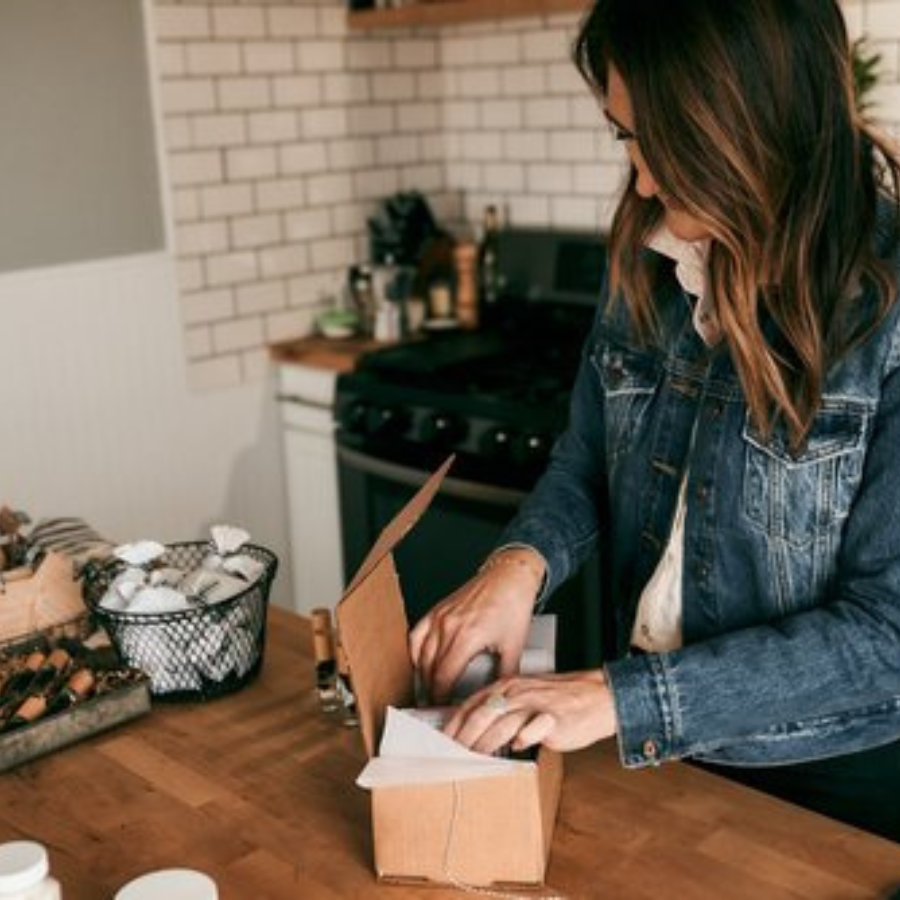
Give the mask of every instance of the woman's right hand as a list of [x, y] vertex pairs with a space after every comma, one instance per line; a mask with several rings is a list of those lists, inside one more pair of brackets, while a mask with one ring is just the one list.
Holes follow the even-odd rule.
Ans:
[[544, 575], [544, 560], [534, 550], [517, 547], [503, 550], [492, 556], [476, 575], [429, 611], [412, 630], [410, 637], [410, 654], [433, 704], [443, 704], [448, 701], [455, 684], [473, 658], [484, 651], [494, 654], [499, 662], [498, 677], [516, 674], [527, 637], [535, 603]]

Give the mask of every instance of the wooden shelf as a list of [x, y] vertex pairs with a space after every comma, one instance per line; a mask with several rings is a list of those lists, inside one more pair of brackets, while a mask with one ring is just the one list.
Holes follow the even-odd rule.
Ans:
[[588, 0], [429, 0], [429, 2], [418, 2], [397, 8], [357, 11], [347, 14], [350, 27], [358, 30], [450, 25], [481, 20], [532, 16], [566, 12], [581, 12], [587, 8]]

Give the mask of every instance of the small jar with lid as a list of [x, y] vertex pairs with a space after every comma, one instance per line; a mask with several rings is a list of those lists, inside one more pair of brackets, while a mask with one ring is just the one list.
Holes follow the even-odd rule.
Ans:
[[62, 900], [60, 883], [50, 875], [49, 858], [45, 847], [37, 842], [22, 840], [0, 844], [0, 900]]

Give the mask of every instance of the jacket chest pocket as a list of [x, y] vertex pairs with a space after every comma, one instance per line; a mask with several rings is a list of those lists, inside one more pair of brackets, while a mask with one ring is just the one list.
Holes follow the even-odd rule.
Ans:
[[770, 537], [801, 547], [837, 528], [848, 515], [861, 478], [869, 421], [869, 412], [864, 405], [845, 401], [830, 401], [826, 398], [815, 419], [805, 447], [797, 456], [790, 452], [787, 434], [780, 426], [765, 442], [746, 419], [743, 434], [746, 450], [743, 495], [744, 511], [749, 520]]
[[610, 468], [615, 468], [616, 463], [629, 448], [655, 393], [661, 377], [661, 370], [653, 356], [641, 354], [617, 345], [602, 344], [595, 348], [592, 361], [602, 384], [606, 433], [606, 446]]

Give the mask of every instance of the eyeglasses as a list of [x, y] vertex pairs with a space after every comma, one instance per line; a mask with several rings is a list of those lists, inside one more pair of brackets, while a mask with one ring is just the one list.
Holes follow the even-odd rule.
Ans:
[[637, 134], [633, 131], [627, 128], [613, 118], [608, 111], [604, 109], [604, 115], [612, 136], [615, 141], [620, 142], [636, 142], [638, 138]]

